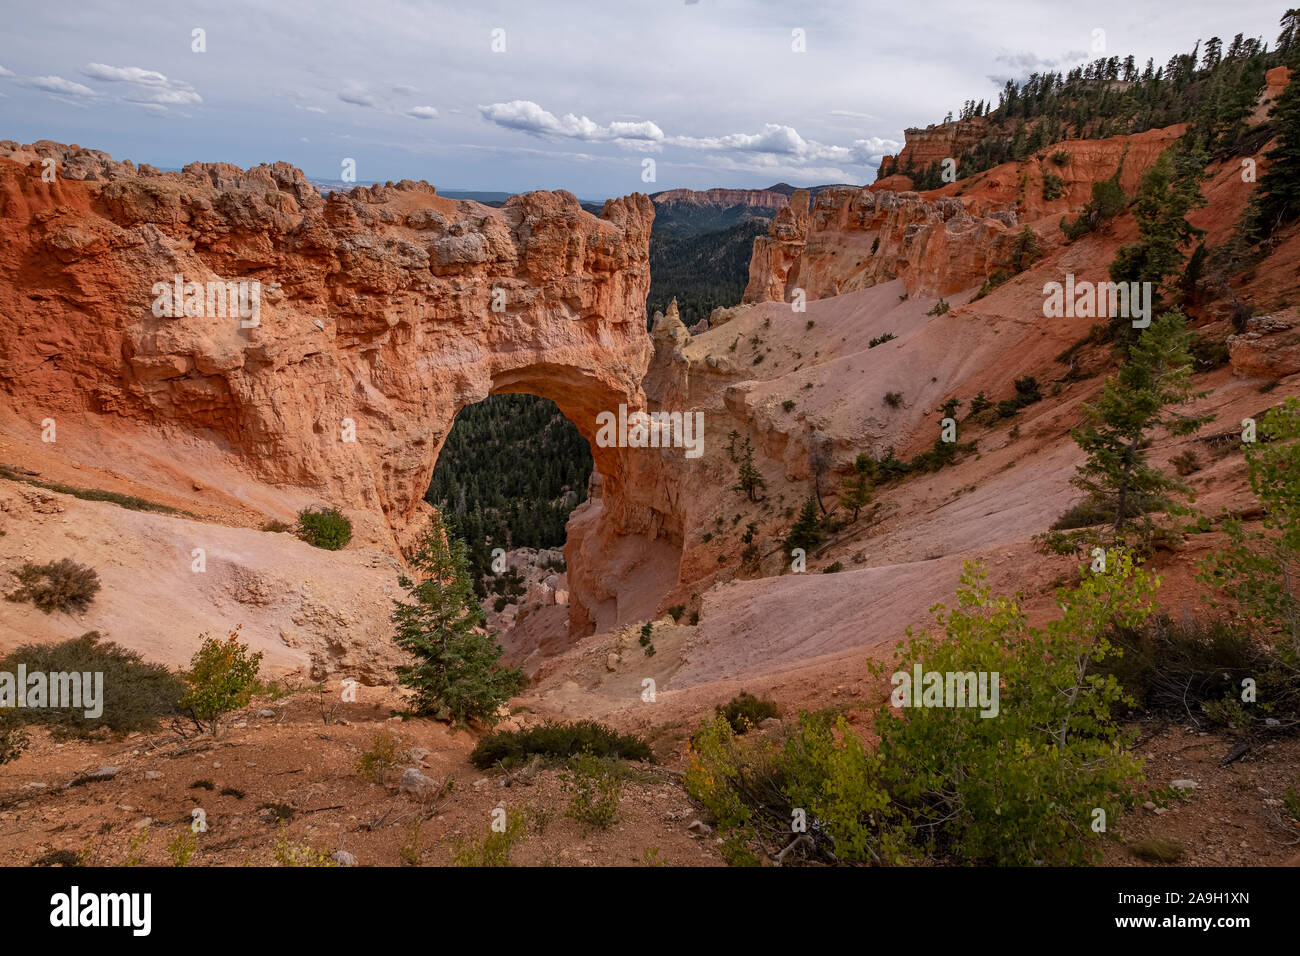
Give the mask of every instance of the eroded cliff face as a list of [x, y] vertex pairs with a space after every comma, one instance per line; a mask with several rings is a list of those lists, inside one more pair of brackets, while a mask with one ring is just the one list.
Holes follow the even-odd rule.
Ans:
[[1011, 204], [985, 204], [975, 213], [960, 198], [927, 199], [916, 193], [835, 188], [821, 191], [809, 207], [807, 191], [797, 191], [776, 218], [767, 237], [756, 237], [744, 302], [790, 301], [797, 287], [809, 299], [823, 298], [865, 288], [896, 278], [902, 279], [910, 295], [945, 295], [982, 281], [1005, 256], [1019, 221]]
[[[645, 403], [640, 384], [652, 351], [642, 318], [649, 279], [647, 253], [654, 206], [643, 194], [607, 201], [601, 219], [584, 212], [572, 194], [540, 192], [512, 197], [501, 210], [440, 197], [429, 184], [406, 181], [321, 196], [299, 170], [282, 163], [245, 170], [225, 164], [193, 164], [176, 174], [114, 162], [103, 153], [45, 142], [24, 148], [7, 141], [0, 151], [0, 391], [37, 434], [45, 417], [66, 422], [65, 429], [130, 429], [169, 442], [180, 468], [211, 458], [231, 459], [255, 481], [304, 489], [350, 513], [358, 542], [409, 548], [423, 527], [424, 495], [438, 452], [458, 410], [495, 392], [528, 392], [551, 398], [589, 440], [594, 439], [597, 413]], [[253, 327], [246, 317], [211, 314], [215, 303], [203, 299], [195, 314], [155, 315], [161, 288], [182, 282], [259, 281], [260, 309]], [[604, 496], [600, 520], [635, 526], [625, 496], [624, 450], [592, 443]]]
[[911, 168], [920, 171], [946, 158], [956, 158], [976, 144], [988, 134], [989, 126], [986, 117], [971, 117], [967, 119], [932, 125], [924, 129], [910, 127], [904, 131], [905, 145], [896, 156], [884, 156], [877, 173], [878, 181]]
[[[1120, 171], [1120, 186], [1130, 195], [1136, 192], [1142, 174], [1186, 129], [1182, 125], [1102, 140], [1068, 141], [1045, 148], [1024, 161], [1003, 164], [924, 194], [883, 188], [889, 179], [861, 189], [837, 187], [820, 191], [810, 205], [806, 191], [797, 191], [775, 218], [767, 236], [756, 238], [744, 302], [790, 301], [797, 287], [810, 300], [855, 291], [898, 278], [910, 295], [945, 296], [980, 284], [1005, 264], [1013, 237], [1027, 224], [1035, 224], [1041, 243], [1051, 246], [1065, 241], [1057, 223], [1061, 217], [1074, 215], [1090, 198], [1092, 185]], [[1058, 180], [1058, 194], [1049, 200], [1043, 185], [1049, 176]]]

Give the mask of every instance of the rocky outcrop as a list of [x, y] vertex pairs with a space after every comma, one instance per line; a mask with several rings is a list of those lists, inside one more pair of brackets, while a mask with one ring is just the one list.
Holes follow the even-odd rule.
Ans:
[[1269, 114], [1281, 93], [1286, 87], [1289, 81], [1290, 71], [1287, 66], [1279, 66], [1268, 70], [1265, 76], [1265, 87], [1251, 116], [1249, 122], [1256, 124], [1263, 122], [1268, 119]]
[[[47, 417], [131, 428], [170, 445], [178, 470], [220, 457], [259, 481], [303, 489], [351, 514], [358, 543], [408, 547], [423, 526], [423, 496], [440, 448], [458, 410], [495, 392], [528, 392], [552, 399], [590, 441], [598, 412], [644, 405], [640, 384], [652, 350], [643, 319], [653, 205], [643, 194], [607, 201], [601, 218], [589, 215], [567, 191], [512, 196], [501, 209], [439, 197], [427, 183], [387, 183], [322, 197], [297, 168], [280, 163], [243, 170], [228, 164], [196, 163], [168, 174], [113, 161], [105, 153], [47, 143], [22, 146], [0, 143], [0, 217], [0, 393], [35, 429]], [[602, 521], [620, 522], [632, 507], [624, 497], [622, 450], [592, 443], [604, 490]], [[186, 285], [170, 310], [176, 276]], [[51, 157], [58, 174], [43, 176]]]
[[1297, 319], [1295, 309], [1288, 309], [1275, 314], [1253, 317], [1247, 321], [1246, 328], [1242, 333], [1229, 336], [1227, 340], [1231, 367], [1236, 374], [1249, 378], [1280, 379], [1300, 372], [1300, 329], [1296, 329]]
[[972, 117], [967, 119], [939, 124], [932, 124], [924, 129], [909, 128], [904, 131], [905, 145], [896, 156], [884, 156], [877, 172], [877, 181], [913, 169], [918, 172], [946, 158], [958, 159], [966, 151], [988, 135], [989, 125], [985, 117]]
[[901, 278], [911, 295], [945, 295], [982, 282], [1004, 258], [1018, 221], [1013, 205], [986, 203], [979, 213], [972, 212], [960, 198], [927, 199], [914, 192], [898, 193], [868, 189], [834, 188], [820, 192], [809, 209], [806, 192], [796, 192], [774, 220], [768, 237], [756, 237], [744, 302], [790, 301], [797, 287], [810, 300], [862, 289], [895, 278]]

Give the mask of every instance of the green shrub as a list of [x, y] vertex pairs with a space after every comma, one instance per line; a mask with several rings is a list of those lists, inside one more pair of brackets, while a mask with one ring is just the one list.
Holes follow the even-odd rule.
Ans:
[[1300, 822], [1300, 789], [1292, 785], [1286, 792], [1283, 802], [1284, 807], [1293, 820]]
[[1280, 663], [1300, 670], [1300, 580], [1295, 571], [1300, 565], [1300, 426], [1300, 399], [1289, 397], [1282, 404], [1266, 411], [1259, 424], [1259, 441], [1244, 445], [1250, 484], [1262, 511], [1260, 526], [1249, 531], [1238, 517], [1225, 515], [1223, 526], [1229, 540], [1222, 550], [1210, 556], [1197, 580], [1231, 595], [1241, 615], [1264, 634], [1274, 636], [1275, 653], [1280, 655]]
[[903, 397], [901, 392], [891, 392], [885, 393], [883, 401], [890, 407], [896, 409], [902, 405]]
[[868, 751], [861, 739], [851, 732], [842, 715], [832, 727], [828, 715], [802, 714], [796, 731], [787, 742], [784, 754], [784, 787], [790, 806], [803, 809], [808, 819], [819, 821], [825, 829], [814, 838], [824, 840], [833, 850], [834, 859], [852, 862], [902, 863], [909, 856], [887, 786], [879, 754]]
[[1050, 202], [1062, 197], [1066, 191], [1063, 179], [1058, 175], [1052, 172], [1048, 172], [1044, 174], [1042, 186], [1042, 200]]
[[1145, 619], [1156, 583], [1117, 550], [1106, 574], [1085, 573], [1076, 590], [1059, 589], [1056, 601], [1064, 614], [1044, 629], [1032, 628], [1015, 600], [991, 597], [981, 567], [967, 565], [956, 609], [936, 614], [941, 634], [909, 635], [896, 660], [897, 671], [909, 671], [919, 661], [927, 672], [998, 672], [1002, 686], [999, 710], [989, 719], [974, 707], [911, 707], [905, 719], [887, 705], [874, 726], [882, 741], [878, 753], [895, 804], [903, 807], [927, 851], [964, 860], [1016, 865], [1075, 863], [1098, 858], [1100, 847], [1088, 828], [1093, 808], [1102, 807], [1111, 821], [1133, 800], [1132, 786], [1141, 777], [1141, 763], [1126, 750], [1132, 740], [1119, 726], [1114, 711], [1126, 701], [1116, 678], [1090, 672], [1115, 654], [1105, 635], [1109, 626], [1136, 627]]
[[895, 457], [893, 449], [889, 448], [886, 453], [885, 457], [876, 462], [874, 470], [875, 481], [880, 484], [902, 477], [909, 473], [911, 469], [909, 464]]
[[1180, 477], [1186, 477], [1202, 469], [1199, 459], [1194, 450], [1188, 449], [1171, 458], [1171, 463]]
[[1269, 669], [1262, 646], [1251, 639], [1249, 633], [1225, 619], [1175, 619], [1158, 614], [1136, 627], [1116, 629], [1110, 638], [1122, 654], [1104, 664], [1104, 672], [1115, 676], [1133, 699], [1135, 708], [1144, 714], [1196, 722], [1209, 717], [1214, 724], [1215, 704], [1238, 694], [1244, 676], [1257, 680], [1260, 699], [1272, 699], [1279, 695], [1264, 692], [1283, 688], [1264, 686]]
[[396, 739], [389, 731], [381, 730], [372, 737], [370, 747], [361, 754], [356, 764], [356, 771], [362, 777], [376, 784], [383, 785], [388, 776], [398, 764], [397, 745]]
[[98, 632], [89, 632], [79, 637], [49, 645], [24, 645], [0, 659], [0, 672], [15, 673], [21, 663], [30, 673], [103, 673], [101, 712], [98, 717], [86, 717], [86, 708], [16, 708], [11, 711], [11, 718], [22, 724], [43, 724], [56, 737], [87, 736], [104, 729], [120, 734], [153, 728], [160, 721], [174, 717], [181, 713], [178, 704], [187, 688], [179, 676], [161, 665], [146, 663], [138, 653], [101, 639]]
[[47, 867], [54, 866], [73, 867], [82, 865], [81, 859], [75, 851], [69, 850], [54, 850], [44, 854], [32, 861], [29, 865], [33, 867]]
[[782, 402], [782, 407], [784, 411], [788, 413], [792, 411], [795, 407], [796, 403], [792, 400], [786, 400]]
[[691, 797], [706, 810], [722, 838], [738, 836], [742, 843], [752, 839], [787, 839], [790, 831], [790, 811], [784, 795], [784, 770], [778, 745], [766, 737], [740, 738], [725, 718], [720, 715], [698, 728], [692, 738], [683, 784]]
[[614, 759], [598, 757], [585, 750], [569, 759], [563, 786], [571, 798], [565, 815], [592, 829], [606, 830], [617, 820], [625, 773], [624, 768]]
[[1090, 499], [1085, 499], [1066, 510], [1049, 528], [1054, 531], [1062, 531], [1094, 526], [1108, 523], [1114, 521], [1114, 512], [1104, 504]]
[[1073, 241], [1085, 234], [1098, 228], [1104, 223], [1120, 213], [1127, 206], [1127, 199], [1119, 182], [1123, 164], [1123, 158], [1111, 178], [1096, 182], [1092, 186], [1091, 197], [1074, 222], [1068, 223], [1063, 217], [1060, 221], [1060, 226], [1069, 241]]
[[88, 566], [64, 558], [57, 561], [39, 565], [26, 561], [14, 575], [20, 586], [6, 597], [15, 602], [29, 601], [47, 614], [54, 611], [83, 612], [88, 608], [101, 586], [97, 572]]
[[1184, 857], [1184, 848], [1182, 844], [1175, 840], [1159, 837], [1150, 837], [1137, 842], [1130, 846], [1130, 851], [1140, 859], [1148, 862], [1170, 864], [1179, 862]]
[[287, 832], [283, 832], [279, 838], [274, 850], [274, 858], [278, 867], [334, 867], [339, 866], [328, 852], [316, 849], [308, 844], [291, 841]]
[[16, 760], [29, 745], [30, 740], [27, 734], [18, 726], [16, 721], [11, 720], [8, 716], [0, 715], [0, 765]]
[[1022, 405], [1034, 404], [1042, 399], [1040, 387], [1035, 378], [1031, 376], [1027, 376], [1014, 381], [1014, 387], [1017, 393], [1016, 400]]
[[930, 316], [936, 316], [945, 314], [951, 309], [949, 304], [945, 299], [940, 299], [926, 314]]
[[685, 605], [679, 604], [668, 607], [668, 612], [675, 622], [679, 622], [685, 611]]
[[653, 756], [648, 744], [639, 736], [622, 734], [592, 719], [573, 722], [549, 721], [528, 729], [495, 731], [482, 738], [471, 753], [470, 760], [478, 768], [485, 769], [497, 764], [508, 767], [522, 763], [535, 754], [554, 759], [565, 759], [587, 751], [598, 757], [614, 757], [639, 761], [653, 761]]
[[296, 533], [304, 541], [316, 547], [333, 551], [341, 550], [352, 537], [352, 523], [338, 508], [309, 508], [299, 512]]
[[719, 705], [715, 708], [717, 714], [723, 718], [737, 734], [743, 734], [767, 719], [780, 717], [780, 713], [776, 703], [768, 699], [755, 697], [747, 692], [743, 691], [725, 705]]
[[176, 833], [168, 843], [167, 850], [175, 867], [186, 867], [197, 846], [197, 838], [190, 828], [186, 827]]
[[1196, 338], [1192, 343], [1190, 351], [1195, 364], [1195, 369], [1199, 372], [1209, 371], [1227, 364], [1231, 358], [1226, 341], [1209, 339], [1202, 336]]
[[822, 573], [826, 574], [837, 573], [843, 570], [843, 566], [842, 562], [837, 560], [830, 565], [822, 569]]
[[966, 454], [975, 448], [975, 442], [967, 443], [945, 442], [941, 439], [936, 439], [931, 449], [916, 456], [907, 465], [907, 471], [935, 472], [954, 462], [959, 454]]
[[498, 831], [489, 826], [487, 832], [480, 840], [467, 842], [457, 839], [453, 852], [453, 865], [457, 867], [506, 867], [511, 865], [510, 857], [516, 845], [525, 839], [527, 830], [527, 817], [525, 813], [507, 814], [504, 829]]
[[999, 286], [1014, 277], [1014, 273], [1005, 268], [998, 268], [990, 275], [986, 279], [974, 297], [973, 301], [981, 299], [986, 296]]
[[200, 726], [205, 725], [214, 735], [218, 732], [219, 720], [225, 714], [248, 705], [257, 684], [257, 676], [263, 656], [261, 650], [250, 655], [248, 646], [239, 644], [237, 630], [224, 641], [204, 636], [202, 644], [191, 660], [190, 670], [183, 675], [188, 690], [178, 705]]
[[[1133, 736], [1121, 730], [1114, 712], [1126, 702], [1116, 677], [1095, 670], [1115, 653], [1105, 634], [1109, 627], [1140, 627], [1157, 584], [1117, 551], [1108, 574], [1085, 574], [1078, 588], [1056, 592], [1062, 616], [1042, 629], [1031, 627], [1016, 600], [991, 597], [982, 567], [967, 564], [955, 611], [937, 607], [938, 634], [909, 632], [894, 661], [895, 674], [912, 675], [919, 664], [927, 672], [982, 674], [1000, 690], [996, 705], [909, 707], [907, 715], [885, 703], [872, 726], [881, 743], [871, 752], [841, 718], [832, 726], [827, 716], [804, 714], [782, 745], [770, 739], [741, 739], [720, 715], [693, 737], [684, 786], [714, 819], [732, 862], [745, 862], [755, 844], [768, 854], [791, 847], [791, 815], [801, 810], [810, 826], [800, 839], [806, 855], [828, 862], [898, 863], [926, 859], [1008, 865], [1055, 865], [1098, 860], [1102, 845], [1090, 828], [1095, 808], [1103, 808], [1111, 821], [1136, 799], [1133, 788], [1142, 778], [1142, 763], [1128, 752]], [[906, 690], [895, 676], [895, 699]]]
[[871, 338], [868, 343], [868, 348], [874, 348], [880, 345], [893, 340], [897, 337], [892, 333], [885, 333], [878, 337]]

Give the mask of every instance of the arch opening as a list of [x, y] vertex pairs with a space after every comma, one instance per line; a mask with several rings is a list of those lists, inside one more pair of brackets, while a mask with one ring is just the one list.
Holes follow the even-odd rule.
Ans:
[[532, 671], [547, 657], [569, 645], [571, 638], [567, 568], [564, 552], [570, 515], [587, 501], [595, 466], [590, 438], [551, 400], [522, 378], [500, 382], [485, 398], [460, 407], [438, 451], [424, 501], [441, 511], [447, 532], [464, 543], [476, 596], [503, 649], [503, 663]]

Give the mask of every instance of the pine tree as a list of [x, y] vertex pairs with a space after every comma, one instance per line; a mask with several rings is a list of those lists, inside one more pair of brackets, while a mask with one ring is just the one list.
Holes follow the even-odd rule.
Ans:
[[1011, 270], [1017, 274], [1023, 272], [1042, 256], [1042, 247], [1037, 235], [1031, 227], [1026, 225], [1014, 240], [1010, 254], [1008, 264]]
[[[1206, 233], [1188, 222], [1186, 216], [1192, 209], [1207, 204], [1200, 191], [1200, 182], [1205, 179], [1206, 154], [1190, 145], [1168, 149], [1154, 165], [1144, 172], [1138, 196], [1133, 208], [1139, 231], [1139, 240], [1120, 249], [1110, 267], [1110, 277], [1113, 282], [1151, 282], [1155, 293], [1152, 310], [1159, 308], [1159, 294], [1165, 290], [1165, 281], [1180, 274], [1185, 258], [1181, 248]], [[1112, 331], [1121, 347], [1128, 348], [1136, 334], [1129, 316], [1116, 316], [1111, 319]]]
[[500, 667], [501, 647], [494, 642], [495, 635], [484, 630], [485, 616], [473, 593], [463, 541], [447, 538], [440, 515], [435, 514], [430, 531], [411, 563], [420, 578], [417, 582], [402, 574], [398, 584], [409, 592], [410, 602], [395, 599], [392, 620], [396, 628], [395, 643], [415, 658], [415, 664], [397, 668], [399, 682], [413, 690], [412, 712], [435, 715], [461, 726], [475, 719], [494, 725], [499, 707], [522, 687], [523, 672]]
[[757, 502], [761, 500], [757, 493], [761, 490], [766, 490], [766, 484], [760, 472], [754, 463], [753, 452], [750, 439], [746, 437], [739, 463], [738, 481], [733, 490], [744, 492], [751, 502]]
[[1267, 413], [1258, 427], [1264, 439], [1244, 446], [1251, 487], [1262, 507], [1262, 529], [1247, 533], [1240, 519], [1225, 514], [1224, 528], [1230, 543], [1206, 561], [1200, 580], [1230, 594], [1242, 615], [1281, 635], [1282, 648], [1293, 667], [1300, 664], [1300, 401], [1293, 396]]
[[810, 494], [805, 500], [800, 512], [784, 543], [787, 563], [789, 561], [791, 549], [801, 548], [806, 552], [820, 544], [823, 539], [818, 506], [815, 495]]
[[1206, 43], [1206, 47], [1203, 56], [1203, 69], [1208, 70], [1212, 70], [1216, 68], [1221, 61], [1221, 57], [1222, 43], [1219, 37], [1213, 36]]
[[1300, 43], [1300, 9], [1291, 8], [1284, 13], [1280, 20], [1281, 31], [1277, 39], [1277, 50], [1284, 55], [1289, 54], [1296, 45]]
[[[1247, 217], [1246, 234], [1256, 241], [1268, 238], [1279, 228], [1300, 216], [1300, 82], [1290, 82], [1279, 97], [1269, 114], [1277, 129], [1278, 146], [1264, 155], [1271, 165], [1259, 180], [1256, 193]], [[1290, 64], [1294, 78], [1300, 70], [1300, 42], [1293, 42]]]
[[862, 454], [856, 459], [854, 475], [845, 481], [839, 497], [839, 505], [851, 512], [850, 524], [855, 523], [862, 508], [871, 502], [874, 489], [868, 456]]
[[1108, 377], [1098, 402], [1082, 406], [1089, 422], [1071, 432], [1071, 437], [1088, 456], [1071, 483], [1084, 492], [1094, 514], [1107, 516], [1111, 528], [1108, 536], [1096, 528], [1048, 539], [1059, 550], [1072, 550], [1080, 546], [1125, 546], [1127, 531], [1136, 528], [1141, 546], [1149, 546], [1155, 529], [1151, 513], [1181, 511], [1173, 495], [1186, 492], [1186, 486], [1148, 462], [1145, 450], [1150, 434], [1158, 427], [1173, 435], [1188, 435], [1214, 416], [1189, 416], [1169, 410], [1170, 405], [1184, 405], [1206, 393], [1192, 390], [1190, 337], [1183, 314], [1176, 310], [1161, 315], [1142, 333], [1115, 377]]
[[1010, 154], [1012, 159], [1018, 161], [1025, 159], [1027, 152], [1027, 136], [1024, 122], [1019, 122], [1016, 127], [1013, 136], [1010, 147]]

